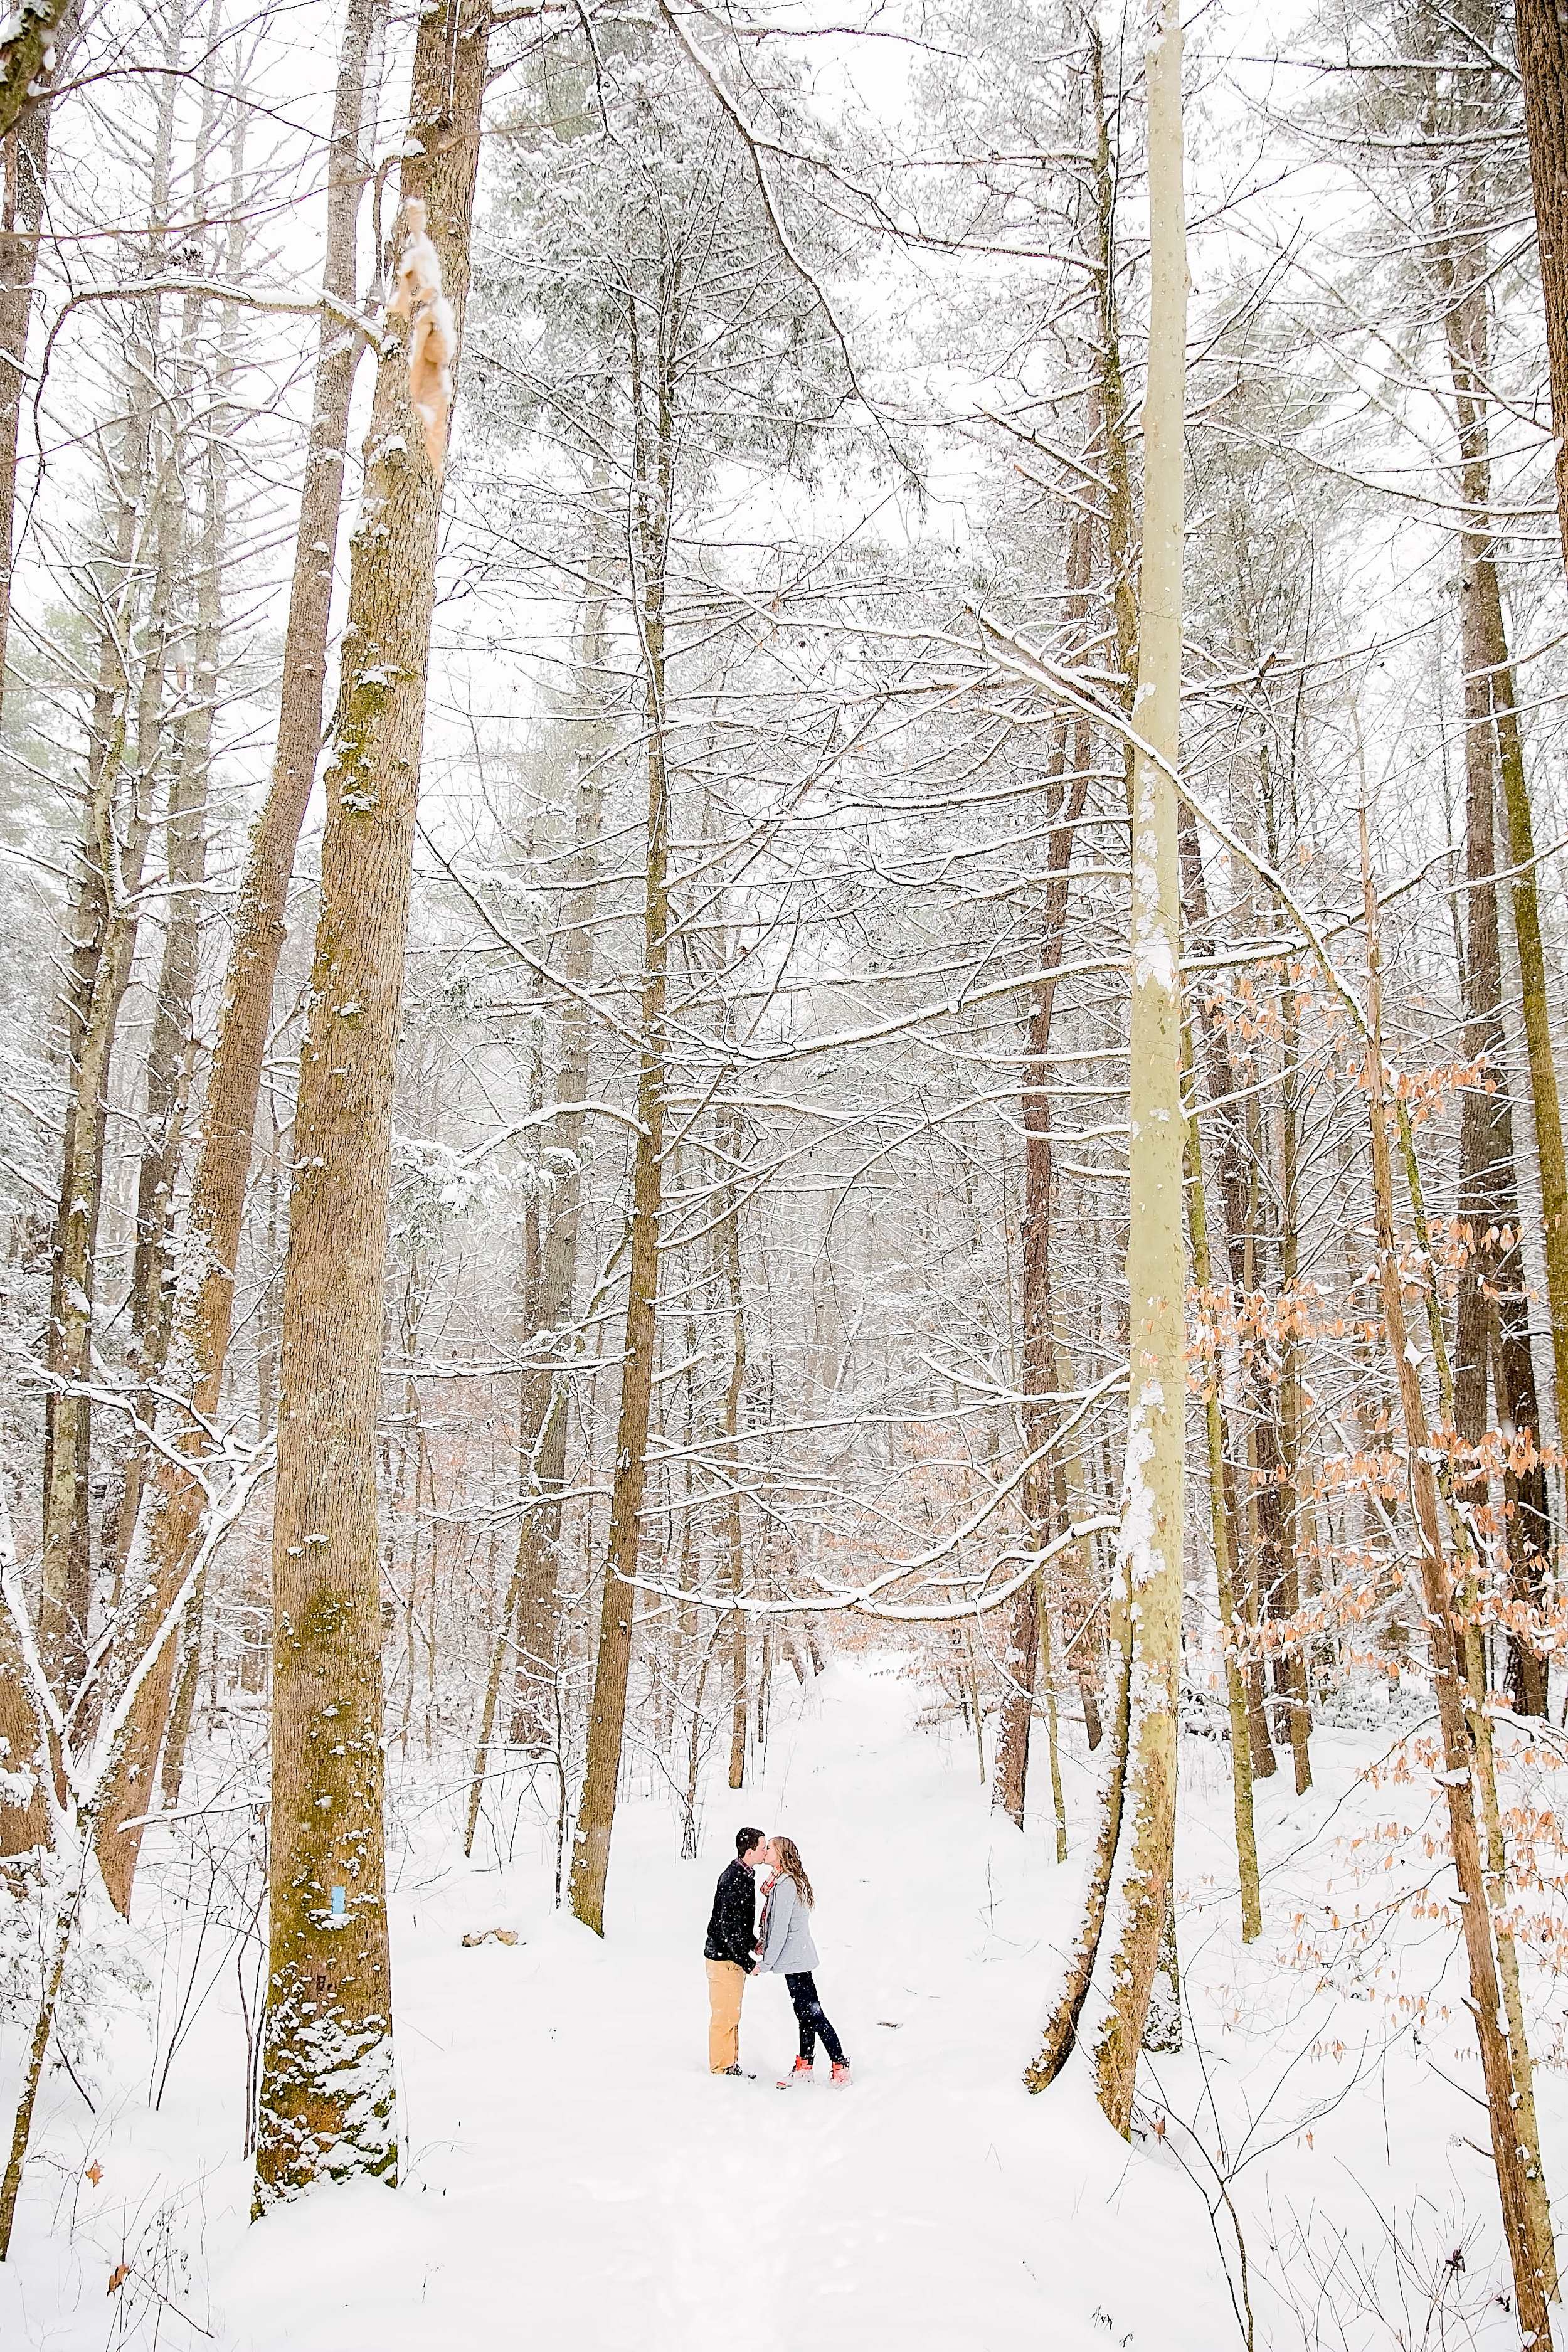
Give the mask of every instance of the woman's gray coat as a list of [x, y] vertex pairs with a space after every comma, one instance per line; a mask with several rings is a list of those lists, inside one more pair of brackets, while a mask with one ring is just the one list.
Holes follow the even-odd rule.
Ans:
[[813, 1971], [818, 1964], [818, 1957], [810, 1933], [808, 1910], [790, 1876], [781, 1874], [769, 1897], [765, 1944], [758, 1963], [763, 1971], [787, 1975]]

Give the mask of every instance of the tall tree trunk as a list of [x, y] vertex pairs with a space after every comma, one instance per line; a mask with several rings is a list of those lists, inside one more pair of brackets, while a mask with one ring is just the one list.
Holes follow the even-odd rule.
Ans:
[[[1537, 889], [1532, 816], [1490, 520], [1487, 425], [1485, 291], [1472, 259], [1470, 290], [1458, 282], [1451, 254], [1446, 326], [1460, 414], [1461, 459], [1483, 495], [1468, 517], [1468, 600], [1478, 607], [1469, 624], [1489, 680], [1512, 878], [1511, 907], [1519, 962], [1540, 1182], [1559, 1433], [1568, 1413], [1568, 1182]], [[1568, 31], [1556, 0], [1516, 0], [1515, 16], [1546, 306], [1548, 352], [1554, 423], [1560, 522], [1568, 560]]]
[[[1483, 192], [1475, 171], [1466, 170], [1450, 222], [1443, 217], [1441, 190], [1434, 192], [1441, 235], [1434, 242], [1434, 265], [1446, 295], [1445, 336], [1455, 397], [1467, 524], [1461, 538], [1461, 649], [1464, 671], [1466, 813], [1465, 1059], [1487, 1065], [1485, 1078], [1466, 1087], [1461, 1110], [1458, 1217], [1465, 1251], [1458, 1281], [1453, 1420], [1458, 1436], [1473, 1446], [1485, 1435], [1489, 1370], [1500, 1428], [1540, 1444], [1540, 1423], [1522, 1252], [1511, 1103], [1507, 1082], [1496, 875], [1497, 730], [1490, 662], [1496, 641], [1490, 617], [1497, 594], [1489, 522], [1488, 249]], [[1550, 1527], [1545, 1465], [1538, 1457], [1524, 1471], [1505, 1473], [1506, 1540], [1517, 1599], [1538, 1607], [1544, 1599]], [[1540, 1650], [1510, 1633], [1510, 1683], [1519, 1711], [1539, 1717], [1547, 1713], [1547, 1668]], [[1484, 1478], [1473, 1498], [1485, 1499]]]
[[[307, 451], [284, 651], [283, 691], [270, 788], [247, 854], [213, 1063], [209, 1074], [168, 1359], [169, 1384], [192, 1399], [188, 1414], [166, 1404], [162, 1415], [168, 1442], [199, 1454], [217, 1408], [232, 1318], [233, 1288], [263, 1058], [270, 1026], [273, 984], [283, 940], [287, 887], [320, 749], [328, 622], [351, 399], [361, 344], [333, 305], [352, 305], [355, 289], [355, 236], [364, 176], [359, 151], [367, 55], [388, 0], [350, 0], [340, 60], [329, 167], [327, 245], [312, 419]], [[100, 1819], [100, 1861], [111, 1899], [128, 1914], [142, 1832], [121, 1825], [143, 1812], [168, 1714], [174, 1658], [172, 1643], [142, 1685], [121, 1738]], [[182, 1583], [204, 1504], [200, 1483], [162, 1457], [144, 1491], [134, 1542], [144, 1594], [123, 1641], [121, 1673], [136, 1658]]]
[[[258, 2212], [327, 2178], [395, 2177], [396, 2155], [383, 1814], [381, 1582], [377, 1537], [375, 1435], [380, 1400], [392, 1112], [432, 617], [441, 481], [410, 396], [411, 322], [390, 305], [367, 440], [365, 493], [353, 543], [348, 623], [328, 794], [309, 1033], [301, 1055], [283, 1307], [273, 1551], [274, 1622], [268, 1989], [257, 2151]], [[456, 0], [419, 22], [403, 173], [405, 235], [416, 235], [421, 204], [451, 312], [455, 359], [464, 314], [490, 18], [489, 0]]]
[[1564, 559], [1568, 563], [1568, 24], [1559, 0], [1515, 0], [1516, 46], [1523, 93], [1545, 316], [1548, 366], [1554, 434], [1558, 509]]
[[594, 964], [593, 930], [599, 875], [599, 840], [608, 759], [616, 731], [604, 699], [607, 660], [606, 592], [595, 582], [585, 598], [580, 644], [580, 730], [574, 849], [563, 913], [563, 970], [569, 986], [562, 1006], [562, 1058], [555, 1087], [556, 1116], [552, 1123], [554, 1186], [530, 1307], [529, 1367], [522, 1382], [518, 1447], [528, 1488], [516, 1559], [490, 1662], [469, 1799], [465, 1853], [472, 1853], [503, 1677], [510, 1659], [513, 1665], [510, 1738], [514, 1745], [546, 1748], [555, 1738], [560, 1539], [568, 1430], [568, 1371], [580, 1342], [573, 1323], [582, 1200], [582, 1147], [591, 1022], [585, 996]]
[[[1062, 713], [1054, 725], [1044, 784], [1056, 823], [1049, 836], [1039, 950], [1040, 978], [1032, 1007], [1024, 1074], [1025, 1182], [1022, 1300], [1024, 1435], [1032, 1463], [1026, 1475], [1023, 1500], [1028, 1539], [1037, 1549], [1049, 1539], [1049, 1500], [1055, 1491], [1049, 1453], [1060, 1419], [1053, 1401], [1057, 1384], [1057, 1349], [1051, 1322], [1050, 1248], [1053, 1188], [1048, 1058], [1058, 968], [1064, 951], [1075, 829], [1087, 800], [1089, 748]], [[1037, 1575], [1021, 1587], [1016, 1599], [1004, 1659], [1008, 1685], [1002, 1706], [992, 1801], [1021, 1829], [1024, 1825], [1029, 1748], [1041, 1632], [1042, 1580]], [[1072, 641], [1080, 635], [1087, 603], [1090, 551], [1089, 518], [1075, 514], [1068, 544], [1064, 615]], [[1067, 778], [1069, 740], [1077, 739], [1073, 774]], [[1065, 1843], [1065, 1823], [1058, 1821], [1058, 1845]]]
[[634, 1157], [628, 1286], [614, 1480], [585, 1761], [569, 1877], [570, 1905], [576, 1917], [602, 1936], [605, 1889], [624, 1736], [647, 1456], [658, 1320], [658, 1233], [663, 1178], [668, 903], [667, 879], [671, 816], [666, 752], [665, 588], [675, 443], [670, 373], [677, 337], [666, 318], [659, 319], [655, 381], [644, 381], [635, 299], [631, 310], [633, 405], [637, 440], [640, 631], [647, 704], [647, 803], [637, 1108], [639, 1129]]
[[64, 14], [55, 44], [56, 60], [52, 72], [42, 75], [40, 97], [22, 112], [5, 137], [4, 219], [0, 233], [0, 696], [3, 699], [10, 621], [19, 427], [27, 344], [47, 175], [51, 102], [48, 86], [58, 80], [75, 36], [80, 0], [73, 0]]
[[1146, 58], [1149, 116], [1151, 288], [1149, 363], [1143, 417], [1145, 467], [1131, 831], [1131, 1209], [1127, 1264], [1131, 1311], [1129, 1422], [1118, 1558], [1129, 1632], [1131, 1670], [1118, 1741], [1126, 1760], [1120, 1792], [1107, 1795], [1090, 1878], [1087, 1911], [1040, 2057], [1025, 2079], [1042, 2088], [1081, 2036], [1103, 2112], [1122, 2135], [1129, 2133], [1137, 2061], [1173, 1881], [1184, 1515], [1184, 1168], [1176, 764], [1180, 722], [1186, 269], [1181, 82], [1182, 37], [1176, 0], [1163, 0]]
[[1143, 418], [1145, 460], [1136, 711], [1145, 749], [1134, 747], [1131, 848], [1131, 1212], [1127, 1267], [1131, 1315], [1129, 1417], [1119, 1549], [1132, 1616], [1132, 1672], [1121, 1836], [1089, 2003], [1092, 2012], [1086, 2046], [1101, 2108], [1119, 2132], [1129, 2133], [1137, 2060], [1173, 1881], [1184, 1525], [1184, 1119], [1181, 1083], [1180, 894], [1176, 812], [1183, 631], [1184, 420], [1186, 295], [1181, 29], [1177, 0], [1163, 0], [1147, 57], [1151, 261], [1149, 358]]
[[1510, 893], [1521, 976], [1523, 1016], [1542, 1209], [1542, 1239], [1547, 1277], [1559, 1432], [1568, 1412], [1568, 1179], [1537, 887], [1532, 815], [1493, 545], [1489, 533], [1475, 567], [1473, 591], [1480, 608], [1481, 639], [1490, 679], [1510, 854], [1514, 872]]
[[[142, 1384], [140, 1416], [151, 1423], [171, 1339], [174, 1271], [170, 1235], [195, 1048], [193, 1015], [205, 867], [208, 772], [223, 632], [224, 562], [227, 526], [226, 397], [233, 385], [236, 314], [226, 310], [208, 413], [202, 421], [205, 453], [202, 527], [195, 547], [195, 621], [174, 662], [179, 714], [165, 814], [165, 904], [163, 945], [145, 1066], [146, 1136], [139, 1174], [130, 1302], [130, 1356]], [[117, 1587], [121, 1586], [148, 1465], [147, 1445], [138, 1441], [126, 1449], [116, 1550]], [[231, 284], [242, 277], [245, 247], [244, 173], [245, 117], [241, 113], [232, 142], [229, 230], [224, 268]], [[198, 220], [206, 213], [205, 166], [216, 106], [216, 51], [208, 47], [193, 177], [192, 211]], [[189, 439], [195, 341], [204, 302], [195, 292], [184, 299], [178, 406], [182, 439]]]
[[1516, 2107], [1516, 2089], [1493, 1942], [1492, 1917], [1476, 1817], [1473, 1767], [1477, 1759], [1467, 1718], [1466, 1680], [1417, 1354], [1408, 1340], [1403, 1297], [1404, 1281], [1394, 1228], [1381, 1020], [1381, 978], [1376, 908], [1363, 804], [1361, 813], [1362, 856], [1369, 949], [1369, 1032], [1364, 1080], [1369, 1108], [1374, 1212], [1385, 1334], [1398, 1384], [1399, 1407], [1419, 1541], [1416, 1546], [1445, 1768], [1442, 1772], [1469, 1979], [1469, 2006], [1478, 2038], [1506, 2238], [1514, 2284], [1517, 2326], [1527, 2341], [1548, 2346], [1552, 2341], [1547, 2302], [1554, 2270], [1549, 2244], [1539, 2243], [1538, 2202], [1531, 2198]]

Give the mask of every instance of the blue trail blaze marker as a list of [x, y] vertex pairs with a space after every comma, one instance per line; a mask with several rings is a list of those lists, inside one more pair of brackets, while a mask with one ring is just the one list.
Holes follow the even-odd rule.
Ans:
[[343, 1922], [346, 1917], [346, 1890], [342, 1886], [333, 1886], [331, 1891], [331, 1916], [333, 1922]]

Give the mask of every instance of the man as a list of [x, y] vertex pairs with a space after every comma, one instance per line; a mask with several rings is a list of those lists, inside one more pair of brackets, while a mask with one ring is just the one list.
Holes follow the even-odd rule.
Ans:
[[740, 2077], [739, 2030], [745, 1979], [755, 1971], [753, 1872], [765, 1854], [766, 1838], [763, 1832], [747, 1826], [736, 1833], [736, 1859], [720, 1874], [704, 1948], [710, 2004], [710, 2073]]

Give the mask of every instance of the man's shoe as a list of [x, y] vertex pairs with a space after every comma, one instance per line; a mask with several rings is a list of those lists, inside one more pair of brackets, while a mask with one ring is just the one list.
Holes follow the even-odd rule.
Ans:
[[832, 2085], [840, 2088], [848, 2087], [851, 2083], [850, 2063], [847, 2060], [832, 2063], [831, 2074]]
[[755, 2074], [741, 2068], [738, 2063], [715, 2071], [721, 2075], [751, 2080], [755, 2078]]
[[785, 2089], [797, 2085], [810, 2086], [815, 2081], [813, 2063], [797, 2056], [790, 2074], [778, 2082], [777, 2088]]

